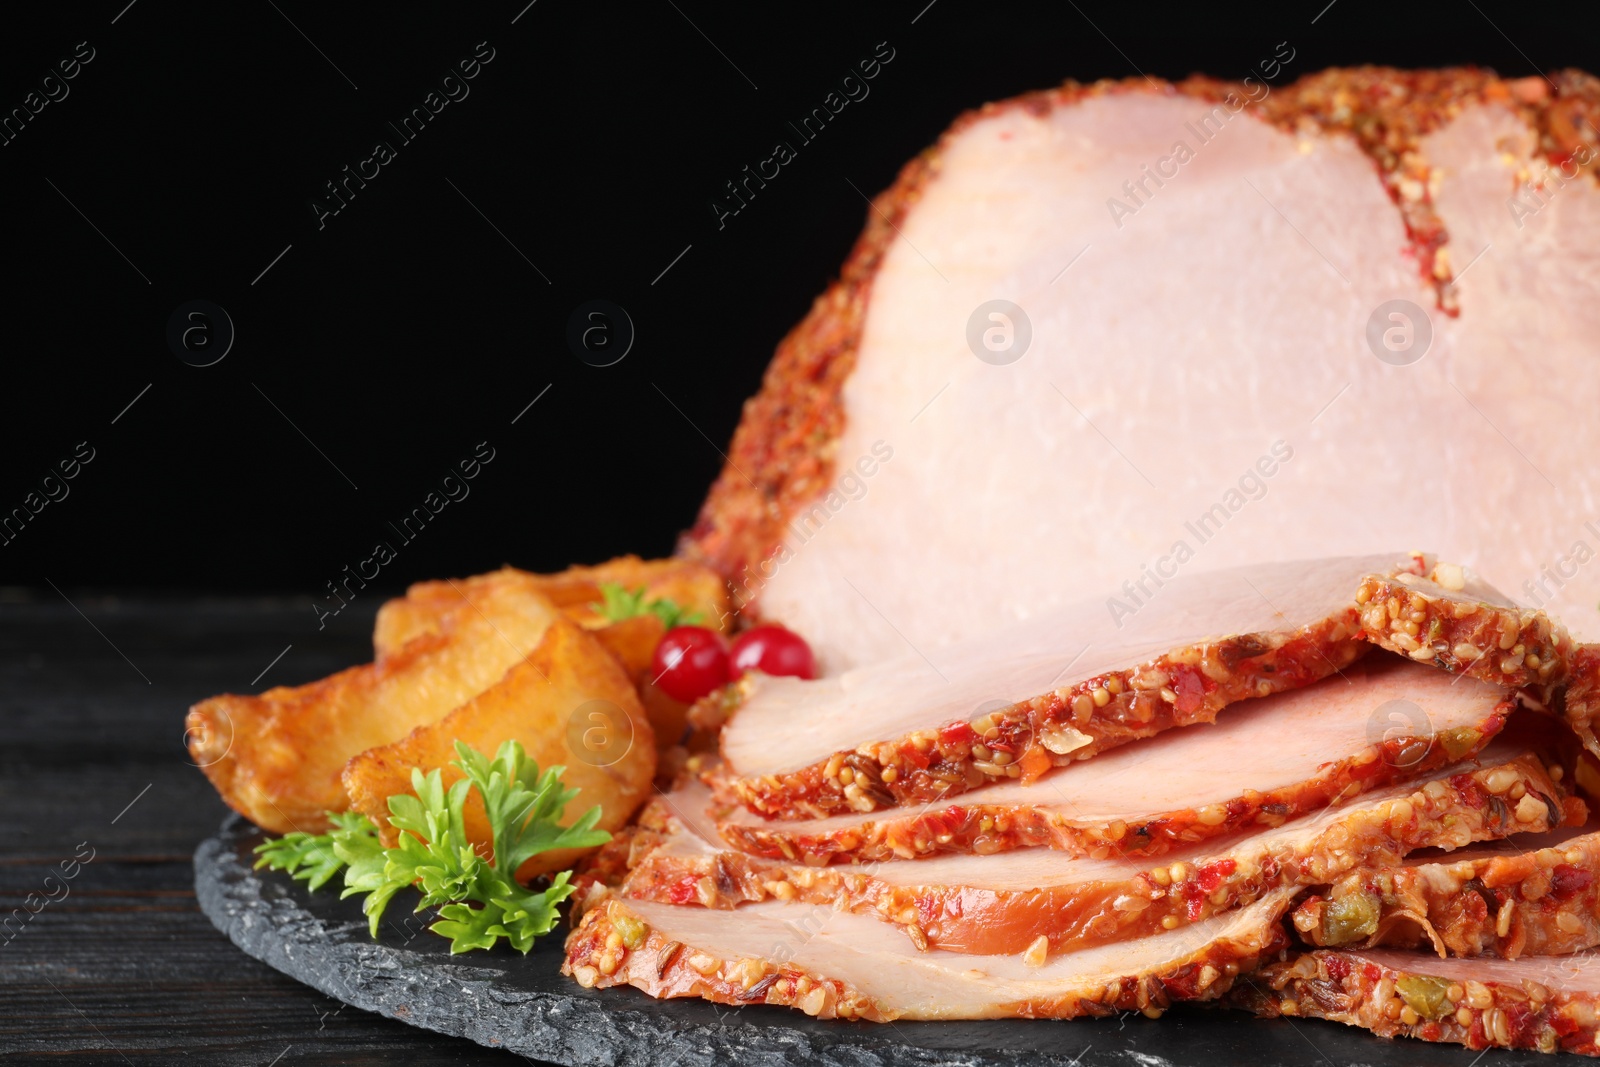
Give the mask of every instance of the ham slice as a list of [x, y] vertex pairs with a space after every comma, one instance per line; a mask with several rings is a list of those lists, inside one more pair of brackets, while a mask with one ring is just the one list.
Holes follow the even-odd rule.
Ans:
[[1600, 954], [1551, 957], [1526, 956], [1516, 960], [1447, 958], [1389, 949], [1347, 951], [1323, 950], [1287, 955], [1236, 986], [1229, 1002], [1265, 1017], [1298, 1016], [1326, 1019], [1362, 1027], [1386, 1037], [1404, 1036], [1465, 1045], [1473, 1049], [1499, 1047], [1600, 1054]]
[[[1431, 545], [1566, 619], [1580, 637], [1600, 638], [1600, 568], [1583, 566], [1600, 543], [1584, 521], [1600, 491], [1600, 468], [1573, 459], [1600, 450], [1600, 429], [1570, 414], [1600, 408], [1593, 358], [1600, 313], [1589, 296], [1600, 218], [1600, 187], [1568, 161], [1600, 123], [1600, 81], [1574, 70], [1514, 82], [1474, 69], [1411, 72], [1363, 67], [1322, 72], [1263, 91], [1204, 79], [1067, 86], [987, 106], [962, 118], [877, 198], [840, 277], [780, 346], [728, 449], [728, 461], [681, 550], [722, 570], [743, 600], [808, 637], [830, 673], [974, 635], [1150, 573], [1365, 551], [1375, 542]], [[968, 336], [1008, 328], [983, 308], [994, 299], [1016, 304], [1029, 322], [1029, 347], [1004, 366], [978, 358]]]
[[722, 837], [745, 852], [812, 863], [876, 861], [951, 852], [993, 852], [1042, 845], [1079, 855], [1152, 854], [1253, 826], [1272, 826], [1345, 797], [1452, 764], [1476, 751], [1502, 728], [1517, 699], [1513, 692], [1475, 680], [1450, 676], [1381, 652], [1315, 685], [1243, 704], [1209, 725], [1163, 733], [1028, 785], [1015, 781], [979, 787], [950, 802], [797, 821], [770, 821], [737, 807], [717, 823]]
[[794, 1006], [816, 1017], [892, 1021], [897, 1019], [1070, 1018], [1133, 1009], [1156, 1015], [1172, 1001], [1215, 998], [1285, 941], [1280, 919], [1294, 891], [1276, 890], [1251, 905], [1182, 929], [1131, 941], [1052, 956], [1043, 949], [1026, 957], [970, 955], [944, 951], [918, 952], [899, 932], [869, 916], [798, 903], [757, 903], [729, 912], [611, 898], [588, 911], [567, 942], [563, 971], [586, 987], [632, 985], [655, 997], [698, 997], [730, 1005], [766, 1004]]
[[870, 914], [902, 927], [915, 945], [982, 955], [1026, 952], [1042, 935], [1052, 953], [1149, 935], [1220, 914], [1284, 885], [1323, 885], [1358, 867], [1397, 863], [1412, 849], [1454, 848], [1513, 832], [1547, 830], [1561, 818], [1563, 796], [1535, 755], [1521, 755], [1507, 742], [1497, 742], [1475, 762], [1448, 767], [1429, 780], [1387, 787], [1272, 829], [1257, 830], [1176, 850], [1154, 862], [1148, 857], [1081, 858], [1046, 849], [1017, 850], [989, 856], [967, 854], [848, 867], [815, 868], [752, 856], [723, 847], [708, 813], [713, 797], [695, 780], [653, 801], [640, 820], [655, 843], [634, 864], [619, 892], [626, 898], [724, 908], [764, 900], [796, 900]]
[[[1564, 692], [1561, 707], [1565, 719], [1591, 754], [1600, 758], [1600, 645], [1578, 646], [1573, 655], [1569, 675], [1569, 683]], [[1591, 767], [1593, 779], [1590, 783], [1600, 792], [1600, 774], [1594, 774]]]
[[1441, 857], [1414, 859], [1396, 867], [1378, 867], [1351, 872], [1324, 895], [1310, 898], [1296, 910], [1293, 923], [1304, 939], [1317, 946], [1367, 948], [1379, 945], [1432, 948], [1442, 956], [1545, 956], [1576, 952], [1600, 945], [1600, 831], [1572, 828], [1530, 838], [1523, 835]]
[[1424, 557], [1397, 553], [1183, 574], [1155, 589], [1139, 611], [1122, 614], [1102, 596], [944, 648], [930, 649], [818, 681], [753, 675], [743, 683], [739, 709], [722, 734], [723, 782], [735, 797], [762, 814], [795, 819], [946, 798], [993, 781], [1034, 779], [1046, 771], [1169, 728], [1210, 721], [1229, 703], [1302, 686], [1342, 669], [1365, 649], [1355, 621], [1355, 593], [1365, 575], [1426, 571]]
[[1363, 635], [1381, 646], [1420, 662], [1510, 687], [1536, 687], [1543, 695], [1567, 679], [1575, 649], [1566, 628], [1541, 611], [1522, 608], [1455, 564], [1438, 564], [1427, 578], [1408, 573], [1369, 576], [1358, 591]]

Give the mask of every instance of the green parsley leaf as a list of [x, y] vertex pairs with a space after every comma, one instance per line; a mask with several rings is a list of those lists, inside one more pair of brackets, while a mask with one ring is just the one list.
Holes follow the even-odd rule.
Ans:
[[254, 853], [261, 857], [255, 864], [256, 870], [265, 867], [288, 872], [293, 879], [307, 881], [309, 890], [316, 891], [350, 861], [338, 854], [340, 838], [365, 839], [378, 848], [377, 828], [363, 814], [352, 812], [328, 814], [336, 830], [316, 835], [298, 831], [265, 842], [255, 848]]
[[[529, 857], [554, 849], [591, 847], [610, 840], [610, 834], [595, 827], [602, 810], [594, 806], [569, 827], [559, 823], [566, 806], [579, 792], [561, 787], [561, 766], [541, 771], [516, 741], [507, 741], [491, 760], [459, 741], [457, 766], [467, 775], [445, 790], [441, 771], [412, 770], [412, 793], [389, 797], [390, 824], [401, 832], [396, 847], [384, 848], [375, 825], [359, 813], [329, 813], [336, 829], [321, 835], [294, 833], [258, 845], [259, 866], [284, 870], [316, 889], [345, 867], [344, 897], [364, 893], [363, 909], [373, 938], [390, 900], [402, 889], [415, 885], [422, 895], [416, 911], [438, 908], [438, 919], [429, 929], [451, 939], [452, 954], [493, 946], [502, 937], [523, 954], [558, 922], [557, 905], [574, 893], [569, 871], [559, 873], [543, 891], [533, 892], [516, 881], [515, 872]], [[485, 859], [468, 842], [464, 828], [464, 803], [474, 787], [482, 798], [491, 828], [494, 860]]]
[[597, 805], [568, 827], [559, 823], [566, 806], [580, 791], [563, 789], [559, 778], [566, 768], [557, 765], [541, 773], [516, 740], [504, 742], [492, 762], [463, 743], [456, 742], [457, 764], [482, 796], [494, 836], [493, 849], [496, 870], [510, 878], [529, 857], [554, 849], [591, 847], [611, 840], [607, 832], [594, 829], [602, 811]]
[[668, 630], [680, 625], [690, 625], [700, 623], [704, 617], [697, 611], [686, 611], [670, 598], [646, 599], [646, 586], [641, 586], [631, 592], [619, 583], [601, 583], [600, 588], [602, 600], [595, 603], [598, 613], [613, 623], [641, 615], [652, 614], [660, 618]]

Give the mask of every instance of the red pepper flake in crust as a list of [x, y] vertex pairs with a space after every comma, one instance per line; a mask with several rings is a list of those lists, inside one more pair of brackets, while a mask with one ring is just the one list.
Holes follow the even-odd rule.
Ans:
[[1281, 826], [1179, 850], [1154, 862], [1148, 858], [1075, 859], [1044, 850], [1018, 850], [990, 856], [970, 854], [856, 866], [810, 867], [730, 851], [718, 841], [709, 810], [715, 804], [706, 788], [694, 782], [652, 802], [652, 816], [672, 825], [658, 845], [639, 859], [617, 892], [621, 897], [676, 904], [699, 902], [721, 910], [763, 900], [799, 901], [873, 915], [903, 928], [915, 946], [980, 954], [1024, 953], [1042, 937], [1051, 954], [1154, 934], [1246, 905], [1279, 886], [1323, 885], [1364, 864], [1396, 863], [1410, 850], [1429, 847], [1455, 848], [1514, 832], [1546, 830], [1549, 818], [1520, 822], [1515, 803], [1495, 803], [1497, 796], [1551, 798], [1539, 811], [1560, 811], [1561, 794], [1535, 755], [1522, 755], [1502, 742], [1480, 757], [1481, 766], [1461, 765], [1438, 772], [1432, 781], [1394, 785]]
[[1501, 594], [1475, 579], [1458, 565], [1441, 563], [1434, 567], [1428, 579], [1404, 573], [1391, 577], [1375, 575], [1364, 578], [1357, 593], [1363, 634], [1374, 643], [1419, 662], [1512, 688], [1532, 687], [1544, 697], [1567, 677], [1575, 646], [1565, 627], [1541, 612], [1518, 607]]
[[796, 1007], [814, 1017], [890, 1021], [899, 1019], [1070, 1018], [1136, 1010], [1155, 1017], [1174, 1001], [1214, 999], [1285, 943], [1281, 917], [1294, 891], [1275, 891], [1252, 905], [1186, 928], [1136, 940], [1054, 955], [1043, 949], [1020, 957], [918, 952], [896, 929], [871, 917], [797, 903], [754, 903], [730, 912], [611, 898], [589, 912], [568, 939], [563, 971], [587, 988], [631, 985], [656, 998], [697, 997], [733, 1006], [758, 1003]]
[[1475, 1050], [1497, 1046], [1600, 1055], [1600, 956], [1589, 954], [1560, 957], [1525, 956], [1517, 960], [1446, 958], [1388, 949], [1345, 951], [1326, 949], [1300, 953], [1289, 952], [1234, 987], [1226, 1002], [1265, 1017], [1313, 1017], [1362, 1027], [1380, 1035], [1461, 1044]]
[[800, 819], [941, 800], [986, 784], [1013, 779], [1031, 783], [1041, 775], [1168, 729], [1211, 721], [1229, 704], [1306, 686], [1346, 668], [1368, 647], [1357, 634], [1355, 591], [1373, 567], [1390, 576], [1420, 565], [1416, 557], [1395, 553], [1249, 566], [1180, 576], [1167, 582], [1137, 613], [1119, 614], [1097, 597], [955, 645], [815, 681], [747, 676], [734, 690], [739, 707], [722, 732], [724, 766], [718, 782], [727, 797], [771, 818]]
[[[1509, 958], [1566, 954], [1600, 946], [1600, 832], [1572, 829], [1539, 837], [1519, 837], [1426, 862], [1364, 869], [1348, 874], [1323, 895], [1306, 900], [1294, 913], [1294, 925], [1302, 939], [1315, 946], [1361, 949], [1377, 946], [1416, 947], [1460, 957], [1493, 956]], [[1513, 800], [1514, 787], [1504, 787], [1501, 794], [1514, 812], [1536, 817], [1535, 808], [1546, 801]]]
[[720, 836], [741, 851], [808, 864], [863, 862], [961, 852], [989, 853], [1041, 845], [1083, 856], [1152, 855], [1252, 827], [1278, 826], [1299, 815], [1380, 787], [1428, 773], [1472, 755], [1502, 728], [1517, 699], [1512, 691], [1421, 667], [1379, 652], [1351, 669], [1308, 688], [1245, 703], [1210, 725], [1166, 733], [1135, 746], [1120, 749], [1028, 786], [1017, 781], [985, 786], [942, 803], [803, 821], [769, 821], [736, 807], [717, 821]]
[[[1564, 717], [1590, 754], [1600, 757], [1600, 690], [1600, 645], [1582, 645], [1577, 648], [1572, 657], [1569, 683], [1566, 688], [1560, 706]], [[1581, 784], [1591, 787], [1591, 791], [1600, 794], [1600, 775], [1595, 775], [1593, 764], [1580, 763], [1577, 768]]]

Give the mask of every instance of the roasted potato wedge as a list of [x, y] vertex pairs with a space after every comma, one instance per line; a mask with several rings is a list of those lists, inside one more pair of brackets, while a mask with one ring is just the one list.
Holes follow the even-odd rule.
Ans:
[[725, 629], [730, 621], [727, 586], [721, 576], [704, 565], [680, 559], [646, 560], [631, 555], [616, 558], [593, 567], [577, 566], [545, 578], [547, 594], [576, 621], [591, 629], [608, 625], [609, 621], [593, 609], [601, 599], [600, 584], [617, 583], [630, 591], [644, 586], [648, 599], [670, 599], [686, 610], [699, 612], [702, 617], [700, 624], [713, 629]]
[[590, 630], [602, 646], [615, 657], [629, 677], [637, 682], [641, 677], [648, 678], [656, 647], [665, 632], [664, 623], [655, 615], [641, 615]]
[[378, 614], [374, 634], [375, 654], [380, 661], [417, 636], [439, 631], [447, 615], [461, 607], [465, 598], [478, 596], [480, 591], [501, 582], [532, 579], [572, 619], [591, 630], [610, 625], [592, 606], [601, 599], [600, 584], [614, 581], [631, 590], [644, 586], [650, 599], [669, 598], [688, 610], [701, 612], [703, 625], [725, 628], [729, 605], [726, 584], [715, 572], [699, 564], [674, 559], [645, 561], [636, 556], [624, 556], [596, 566], [573, 567], [554, 575], [533, 575], [510, 567], [465, 579], [421, 582], [410, 586], [405, 597], [385, 602]]
[[[356, 755], [344, 770], [343, 782], [356, 808], [374, 820], [392, 845], [397, 833], [387, 824], [387, 797], [411, 790], [411, 771], [441, 769], [447, 787], [463, 775], [450, 762], [456, 758], [455, 743], [460, 740], [489, 756], [506, 740], [516, 739], [541, 768], [564, 765], [563, 783], [582, 792], [565, 812], [570, 822], [597, 803], [603, 808], [599, 828], [619, 831], [651, 791], [656, 759], [654, 735], [629, 678], [615, 657], [579, 625], [562, 618], [551, 624], [538, 646], [497, 683], [438, 720], [415, 728], [407, 737]], [[517, 872], [524, 879], [569, 868], [579, 854], [565, 849], [533, 857]], [[472, 843], [487, 851], [492, 841], [480, 799], [474, 791], [469, 797], [464, 824]]]
[[681, 743], [686, 734], [688, 705], [673, 699], [654, 684], [653, 658], [656, 647], [665, 631], [663, 622], [655, 615], [643, 615], [623, 620], [591, 631], [598, 641], [616, 658], [633, 681], [654, 732], [658, 748]]
[[436, 721], [501, 680], [508, 670], [537, 647], [551, 624], [563, 616], [536, 580], [526, 575], [476, 587], [453, 611], [440, 617], [439, 627], [400, 647], [381, 663], [356, 667], [302, 687], [276, 687], [256, 696], [222, 695], [197, 704], [188, 712], [188, 744], [193, 758], [229, 805], [267, 831], [326, 830], [325, 813], [350, 807], [340, 775], [352, 756], [403, 737], [416, 727]]

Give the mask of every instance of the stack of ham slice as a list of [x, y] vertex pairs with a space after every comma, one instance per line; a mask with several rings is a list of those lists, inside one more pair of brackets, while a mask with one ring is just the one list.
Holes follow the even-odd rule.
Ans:
[[[1236, 86], [1205, 78], [1063, 86], [967, 114], [879, 197], [841, 275], [782, 344], [726, 451], [727, 464], [679, 551], [724, 575], [743, 613], [790, 625], [816, 649], [823, 680], [748, 678], [691, 714], [722, 729], [718, 757], [647, 809], [638, 827], [599, 856], [565, 966], [582, 983], [868, 1019], [1085, 1015], [1212, 999], [1264, 1014], [1316, 1016], [1433, 1040], [1596, 1052], [1600, 966], [1569, 955], [1600, 944], [1600, 854], [1576, 788], [1600, 786], [1600, 731], [1600, 648], [1579, 645], [1546, 611], [1595, 638], [1598, 475], [1578, 458], [1600, 443], [1582, 412], [1600, 403], [1591, 279], [1600, 191], [1591, 177], [1600, 80], [1573, 70], [1512, 82], [1485, 71], [1359, 68]], [[1366, 551], [1378, 536], [1434, 546], [1507, 582], [1530, 611], [1450, 565], [1410, 555], [1275, 562]]]
[[1585, 677], [1581, 651], [1550, 618], [1519, 608], [1460, 568], [1403, 552], [1183, 575], [1120, 627], [1101, 600], [1048, 613], [1006, 630], [813, 682], [755, 676], [714, 702], [731, 713], [720, 746], [593, 863], [564, 969], [586, 987], [631, 985], [654, 996], [787, 1005], [820, 1017], [876, 1020], [1086, 1016], [1134, 1009], [1156, 1016], [1175, 1001], [1221, 1001], [1265, 1014], [1316, 1015], [1430, 1039], [1593, 1050], [1600, 970], [1550, 958], [1600, 945], [1600, 835], [1572, 788], [1589, 759], [1555, 714]]

